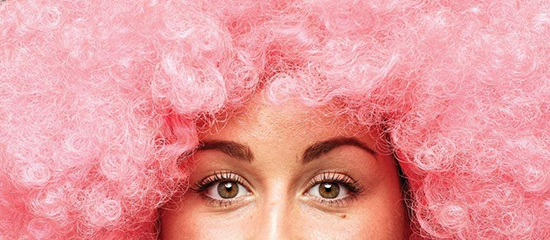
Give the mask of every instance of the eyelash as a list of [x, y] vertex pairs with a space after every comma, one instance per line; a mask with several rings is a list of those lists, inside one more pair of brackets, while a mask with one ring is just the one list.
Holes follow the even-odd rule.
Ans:
[[318, 184], [326, 182], [341, 184], [349, 190], [350, 195], [346, 197], [338, 199], [325, 199], [314, 196], [310, 197], [319, 203], [332, 207], [343, 207], [348, 205], [352, 201], [357, 199], [358, 195], [362, 193], [364, 189], [362, 185], [358, 181], [348, 176], [350, 174], [332, 171], [331, 171], [329, 172], [324, 172], [316, 174], [314, 178], [312, 178], [307, 187], [306, 192], [313, 187]]
[[[344, 207], [352, 201], [357, 199], [357, 197], [363, 190], [362, 185], [345, 173], [335, 172], [323, 172], [315, 175], [308, 184], [305, 194], [306, 192], [317, 184], [328, 182], [341, 184], [349, 190], [350, 194], [349, 196], [339, 199], [324, 199], [313, 196], [309, 196], [322, 205], [333, 207]], [[212, 175], [211, 175], [204, 178], [190, 187], [190, 190], [199, 194], [206, 201], [208, 205], [215, 207], [225, 208], [240, 202], [242, 199], [235, 200], [231, 199], [221, 200], [209, 197], [205, 194], [205, 190], [218, 182], [226, 180], [233, 181], [244, 186], [251, 193], [250, 187], [245, 179], [233, 172], [228, 170], [215, 171]]]

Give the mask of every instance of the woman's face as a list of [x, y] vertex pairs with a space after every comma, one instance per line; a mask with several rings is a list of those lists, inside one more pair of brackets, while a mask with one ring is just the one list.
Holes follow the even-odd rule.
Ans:
[[341, 133], [342, 122], [333, 121], [312, 109], [295, 102], [291, 102], [276, 106], [257, 99], [249, 105], [247, 112], [217, 126], [201, 137], [203, 145], [191, 158], [194, 168], [190, 178], [191, 187], [182, 198], [176, 200], [177, 207], [163, 210], [161, 217], [161, 238], [166, 239], [402, 239], [408, 237], [409, 227], [396, 165], [391, 155], [377, 151], [374, 140], [368, 134], [348, 136]]

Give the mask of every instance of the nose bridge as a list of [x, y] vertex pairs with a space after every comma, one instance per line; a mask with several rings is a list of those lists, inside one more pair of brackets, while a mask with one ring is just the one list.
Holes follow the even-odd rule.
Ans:
[[286, 226], [288, 216], [287, 212], [288, 212], [285, 201], [277, 199], [272, 201], [268, 203], [266, 208], [267, 214], [267, 220], [265, 228], [269, 237], [266, 239], [284, 239], [286, 230]]
[[289, 235], [292, 222], [292, 208], [291, 210], [292, 202], [289, 193], [284, 187], [283, 184], [279, 184], [279, 186], [275, 187], [266, 195], [262, 205], [261, 215], [259, 215], [261, 224], [258, 235], [255, 237], [258, 239], [267, 239], [271, 240], [280, 239], [289, 239]]

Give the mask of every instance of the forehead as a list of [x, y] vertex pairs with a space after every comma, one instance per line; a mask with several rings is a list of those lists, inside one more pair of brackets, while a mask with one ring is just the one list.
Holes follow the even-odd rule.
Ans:
[[214, 138], [223, 140], [244, 138], [261, 139], [268, 137], [275, 137], [280, 139], [297, 138], [309, 138], [313, 137], [318, 138], [328, 137], [336, 135], [342, 135], [346, 121], [342, 118], [335, 117], [324, 108], [307, 106], [299, 100], [294, 99], [290, 99], [282, 103], [274, 103], [268, 100], [262, 95], [259, 94], [250, 100], [238, 114], [224, 122], [217, 123], [208, 131], [202, 135], [202, 139]]

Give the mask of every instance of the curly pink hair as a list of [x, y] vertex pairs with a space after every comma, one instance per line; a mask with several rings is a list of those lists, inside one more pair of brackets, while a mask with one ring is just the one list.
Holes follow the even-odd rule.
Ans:
[[394, 0], [390, 1], [324, 0], [290, 1], [168, 1], [158, 0], [90, 1], [27, 1], [9, 0], [0, 3], [0, 238], [95, 238], [100, 239], [155, 238], [157, 209], [169, 200], [188, 171], [178, 167], [178, 155], [197, 146], [198, 119], [207, 119], [211, 123], [229, 115], [254, 93], [265, 90], [274, 102], [292, 93], [311, 106], [333, 105], [335, 110], [350, 117], [350, 121], [366, 126], [385, 125], [410, 185], [412, 218], [417, 238], [433, 239], [542, 239], [550, 237], [550, 6], [547, 0], [451, 1]]

